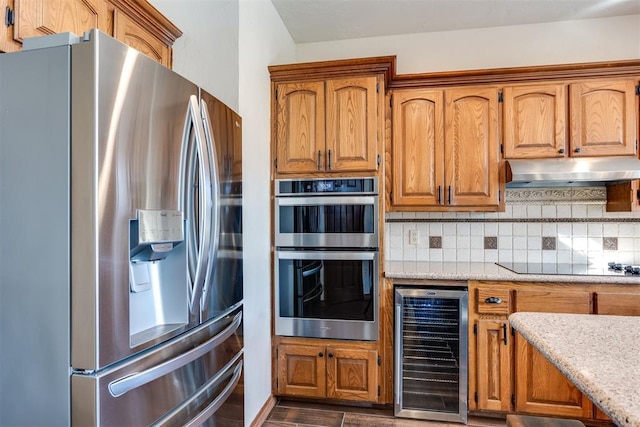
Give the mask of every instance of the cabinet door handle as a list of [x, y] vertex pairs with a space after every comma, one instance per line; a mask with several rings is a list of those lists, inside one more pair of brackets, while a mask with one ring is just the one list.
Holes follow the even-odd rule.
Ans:
[[503, 331], [503, 341], [504, 345], [507, 345], [507, 327], [506, 323], [502, 325]]
[[318, 170], [321, 170], [321, 152], [319, 149], [317, 159], [317, 166]]
[[438, 189], [438, 204], [442, 204], [442, 188], [439, 184]]
[[328, 153], [328, 169], [331, 170], [332, 168], [331, 151], [329, 148]]
[[448, 189], [448, 204], [451, 205], [451, 187], [449, 184]]
[[319, 352], [318, 355], [319, 357], [323, 357], [324, 356], [323, 352]]
[[328, 353], [328, 357], [331, 358], [333, 358], [334, 354], [333, 356], [333, 353]]
[[574, 151], [575, 153], [579, 153], [581, 152], [581, 148], [579, 147], [575, 148]]
[[485, 303], [488, 304], [500, 304], [502, 303], [502, 299], [501, 298], [492, 296], [493, 297], [488, 297], [485, 299]]
[[563, 148], [562, 148], [558, 150], [558, 153], [563, 154], [565, 153], [565, 149]]

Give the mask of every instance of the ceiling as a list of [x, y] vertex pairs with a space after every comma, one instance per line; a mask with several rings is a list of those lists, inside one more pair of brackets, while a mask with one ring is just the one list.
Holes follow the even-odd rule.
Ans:
[[528, 24], [640, 14], [640, 0], [271, 0], [295, 42], [302, 43], [406, 34]]

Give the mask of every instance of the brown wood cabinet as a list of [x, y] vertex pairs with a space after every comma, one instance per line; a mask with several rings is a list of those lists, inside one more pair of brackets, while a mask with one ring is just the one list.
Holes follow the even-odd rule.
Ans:
[[640, 211], [640, 199], [639, 195], [640, 189], [640, 181], [638, 180], [628, 182], [624, 182], [608, 185], [606, 188], [607, 195], [606, 212], [636, 212]]
[[477, 409], [505, 412], [509, 412], [511, 408], [512, 384], [512, 346], [510, 333], [511, 329], [506, 317], [501, 319], [478, 319], [476, 324], [477, 342], [476, 354], [477, 370]]
[[276, 348], [277, 359], [276, 376], [276, 394], [290, 396], [324, 398], [353, 401], [377, 402], [379, 390], [378, 385], [378, 354], [376, 350], [362, 345], [329, 341], [324, 345], [317, 340], [310, 341], [306, 344], [304, 339], [293, 339], [292, 343], [279, 343]]
[[470, 302], [471, 324], [473, 329], [470, 339], [470, 353], [475, 361], [470, 370], [470, 390], [476, 390], [473, 394], [474, 399], [470, 403], [470, 409], [504, 412], [510, 412], [512, 408], [513, 339], [511, 333], [511, 329], [507, 317], [511, 311], [511, 290], [507, 288], [497, 288], [493, 286], [479, 286], [470, 290], [471, 297]]
[[522, 282], [469, 281], [469, 332], [469, 410], [474, 413], [518, 413], [556, 417], [578, 418], [587, 421], [591, 420], [608, 421], [607, 417], [540, 353], [508, 325], [508, 314], [518, 311], [627, 315], [640, 315], [640, 290], [637, 285]]
[[498, 87], [472, 87], [440, 90], [414, 89], [397, 90], [393, 92], [393, 140], [392, 149], [393, 167], [393, 206], [408, 207], [418, 210], [440, 210], [451, 207], [468, 207], [472, 209], [479, 207], [500, 208], [500, 199], [498, 117]]
[[519, 86], [507, 86], [503, 88], [503, 101], [504, 157], [510, 159], [553, 157], [563, 157], [567, 155], [567, 84], [552, 84], [529, 85]]
[[[515, 338], [515, 369], [516, 375], [515, 400], [515, 411], [542, 415], [551, 414], [561, 416], [583, 418], [592, 418], [593, 408], [591, 401], [578, 390], [572, 383], [520, 334], [516, 333]], [[576, 313], [589, 314], [591, 310], [591, 296], [589, 291], [567, 290], [515, 290], [515, 311], [566, 313]]]
[[599, 80], [580, 83], [570, 84], [571, 147], [570, 156], [590, 156], [637, 155], [636, 138], [638, 123], [638, 97], [636, 93], [637, 79], [625, 80]]
[[[637, 79], [607, 79], [601, 80], [585, 81], [567, 84], [563, 82], [537, 85], [508, 86], [504, 88], [504, 157], [508, 159], [529, 158], [607, 156], [637, 155], [636, 136], [638, 113], [638, 98], [636, 94]], [[566, 138], [569, 131], [571, 138]]]
[[0, 51], [7, 52], [20, 50], [22, 41], [26, 38], [65, 32], [71, 32], [79, 36], [91, 28], [97, 28], [170, 68], [172, 64], [172, 46], [175, 40], [182, 35], [181, 31], [145, 0], [8, 0], [8, 13], [12, 16], [13, 24], [2, 26], [0, 30]]
[[377, 171], [379, 158], [378, 153], [379, 106], [382, 94], [380, 94], [380, 76], [365, 76], [363, 77], [350, 77], [313, 81], [281, 83], [276, 86], [276, 155], [275, 164], [277, 173], [357, 172], [364, 171]]

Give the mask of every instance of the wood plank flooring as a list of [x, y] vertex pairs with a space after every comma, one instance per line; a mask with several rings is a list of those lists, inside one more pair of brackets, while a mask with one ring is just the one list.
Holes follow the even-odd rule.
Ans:
[[[284, 400], [280, 400], [271, 412], [262, 426], [267, 427], [357, 427], [361, 426], [374, 427], [460, 427], [462, 424], [437, 422], [397, 418], [393, 417], [393, 410], [385, 408], [351, 407], [351, 406], [332, 405]], [[504, 419], [492, 418], [469, 417], [467, 425], [475, 427], [503, 427], [507, 424]]]

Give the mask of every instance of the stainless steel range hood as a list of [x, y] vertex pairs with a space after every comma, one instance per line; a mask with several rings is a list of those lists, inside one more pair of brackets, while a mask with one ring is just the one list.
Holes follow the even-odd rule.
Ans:
[[569, 185], [604, 185], [609, 182], [619, 182], [640, 179], [640, 159], [633, 157], [586, 157], [580, 158], [528, 159], [506, 160], [506, 182], [509, 187], [517, 187], [530, 186], [535, 187]]

